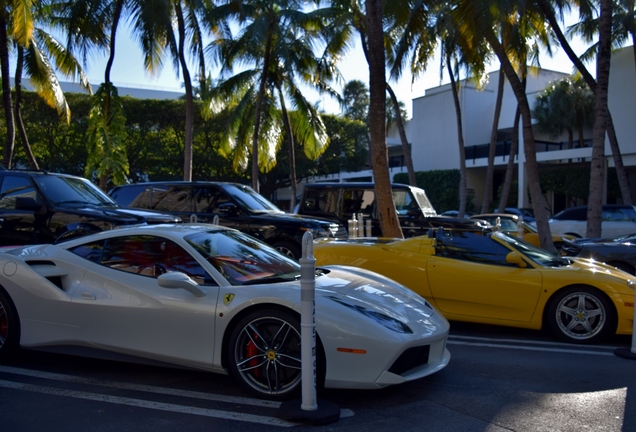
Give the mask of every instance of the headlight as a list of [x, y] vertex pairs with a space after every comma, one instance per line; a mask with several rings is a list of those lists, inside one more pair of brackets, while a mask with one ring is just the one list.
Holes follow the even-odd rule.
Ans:
[[636, 280], [632, 279], [628, 279], [627, 282], [627, 286], [632, 289], [635, 289], [636, 285]]
[[303, 228], [303, 230], [311, 232], [312, 235], [314, 239], [319, 238], [328, 237], [326, 238], [333, 237], [333, 235], [330, 230], [322, 228], [323, 227], [318, 227], [316, 228]]

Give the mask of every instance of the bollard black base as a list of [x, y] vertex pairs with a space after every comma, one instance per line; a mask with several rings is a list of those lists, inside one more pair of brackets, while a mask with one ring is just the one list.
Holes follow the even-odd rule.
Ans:
[[630, 348], [616, 348], [614, 352], [617, 356], [628, 359], [635, 360], [636, 360], [636, 353], [632, 352]]
[[336, 422], [340, 417], [340, 407], [333, 403], [322, 400], [317, 400], [317, 410], [305, 410], [301, 408], [302, 400], [297, 399], [288, 401], [282, 403], [278, 410], [278, 417], [285, 420], [298, 423], [317, 425], [324, 425]]

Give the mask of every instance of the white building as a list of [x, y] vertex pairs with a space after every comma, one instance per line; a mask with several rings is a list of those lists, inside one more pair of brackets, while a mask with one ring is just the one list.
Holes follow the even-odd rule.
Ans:
[[[406, 126], [415, 171], [458, 169], [460, 164], [457, 125], [454, 103], [450, 83], [425, 90], [425, 95], [412, 101], [412, 118]], [[490, 72], [490, 80], [484, 89], [477, 89], [474, 84], [465, 80], [461, 82], [460, 99], [466, 160], [468, 188], [475, 192], [475, 204], [480, 207], [483, 196], [489, 143], [493, 123], [499, 72]], [[636, 71], [632, 46], [616, 51], [612, 57], [609, 91], [609, 103], [624, 164], [632, 178], [636, 178]], [[575, 138], [575, 148], [567, 149], [566, 134], [556, 139], [540, 134], [535, 128], [535, 138], [537, 145], [537, 160], [540, 166], [564, 164], [569, 160], [578, 161], [590, 161], [592, 152], [591, 143], [591, 129], [586, 132], [586, 146], [579, 148]], [[502, 183], [509, 157], [509, 146], [517, 103], [511, 87], [506, 81], [498, 130], [498, 142], [495, 166], [494, 197], [498, 186]], [[536, 74], [529, 76], [527, 82], [527, 95], [532, 110], [536, 98], [551, 82], [564, 78], [568, 74], [540, 69]], [[391, 132], [388, 142], [392, 178], [395, 173], [407, 171], [401, 162], [401, 147], [396, 130]], [[529, 207], [524, 171], [516, 169], [519, 188], [519, 207]], [[354, 173], [342, 173], [338, 176], [322, 177], [314, 181], [345, 181], [349, 178], [372, 177], [371, 170]], [[549, 193], [547, 198], [554, 212], [564, 208], [564, 204]], [[525, 160], [520, 125], [519, 136], [519, 154], [516, 160], [516, 167]], [[605, 151], [608, 168], [614, 166], [613, 157], [607, 141]], [[636, 180], [632, 180], [632, 196], [636, 195]]]

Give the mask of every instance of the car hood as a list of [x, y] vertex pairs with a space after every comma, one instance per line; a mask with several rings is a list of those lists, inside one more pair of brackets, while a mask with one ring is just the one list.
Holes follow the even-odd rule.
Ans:
[[142, 218], [149, 223], [168, 223], [181, 222], [181, 217], [153, 211], [128, 208], [120, 208], [116, 210], [118, 211], [127, 214], [137, 218]]
[[626, 282], [625, 286], [629, 285], [633, 287], [636, 283], [636, 278], [630, 274], [620, 270], [618, 270], [613, 266], [602, 263], [591, 258], [568, 257], [566, 258], [572, 262], [567, 268], [573, 269], [577, 269], [584, 272], [589, 273], [591, 277], [595, 278], [600, 277], [614, 278], [622, 280]]
[[280, 212], [282, 213], [252, 213], [252, 217], [256, 217], [262, 220], [266, 220], [271, 221], [274, 223], [279, 222], [285, 222], [295, 224], [306, 224], [309, 222], [318, 225], [328, 226], [335, 223], [335, 222], [324, 218], [320, 218], [311, 216], [311, 217], [290, 213]]
[[107, 220], [116, 224], [123, 224], [146, 223], [152, 224], [181, 222], [181, 218], [177, 216], [152, 211], [126, 208], [116, 207], [99, 207], [83, 205], [75, 207], [64, 207], [61, 211], [75, 214], [91, 218], [97, 218], [101, 220]]
[[374, 310], [402, 321], [406, 318], [407, 322], [414, 322], [432, 317], [435, 313], [434, 308], [422, 297], [394, 281], [376, 273], [359, 268], [333, 265], [320, 267], [326, 273], [316, 277], [316, 296], [320, 296], [357, 309]]

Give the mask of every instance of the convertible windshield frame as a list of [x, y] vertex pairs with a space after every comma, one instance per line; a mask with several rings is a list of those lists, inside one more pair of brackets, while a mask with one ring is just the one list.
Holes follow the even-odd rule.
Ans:
[[552, 267], [569, 264], [571, 262], [568, 259], [535, 246], [525, 241], [504, 232], [495, 232], [490, 235], [497, 239], [502, 243], [505, 244], [522, 254], [533, 262], [544, 267]]
[[295, 261], [282, 255], [273, 248], [262, 242], [239, 231], [218, 229], [191, 234], [184, 237], [185, 241], [194, 248], [199, 255], [210, 264], [232, 285], [246, 285], [275, 283], [296, 281], [300, 278], [300, 265]]

